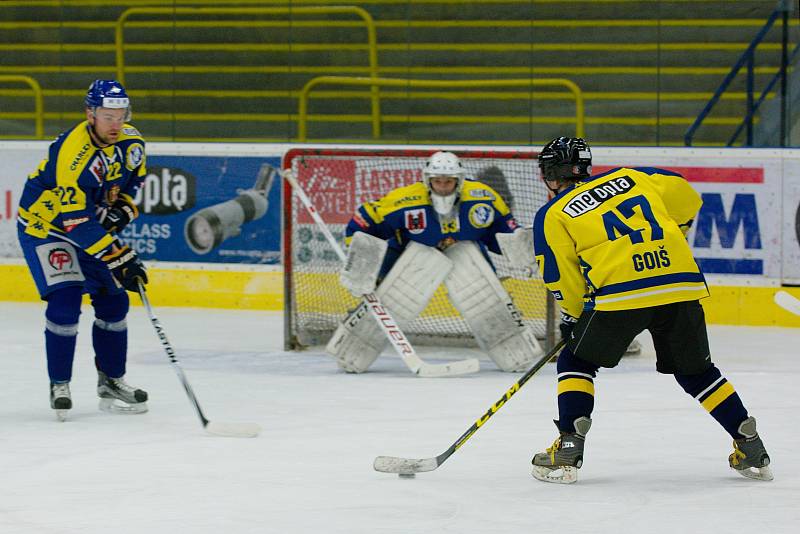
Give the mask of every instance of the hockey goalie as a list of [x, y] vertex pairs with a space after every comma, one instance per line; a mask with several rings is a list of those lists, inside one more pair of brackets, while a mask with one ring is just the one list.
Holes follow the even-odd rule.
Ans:
[[[348, 257], [340, 276], [341, 283], [357, 298], [374, 291], [402, 329], [424, 310], [437, 288], [443, 283], [450, 301], [468, 324], [479, 346], [503, 371], [514, 372], [526, 370], [543, 352], [532, 330], [524, 324], [511, 298], [498, 279], [487, 251], [505, 255], [511, 264], [522, 269], [533, 268], [532, 233], [518, 226], [506, 203], [494, 189], [484, 183], [466, 179], [466, 173], [458, 157], [450, 152], [437, 152], [430, 157], [423, 170], [423, 181], [397, 188], [378, 200], [362, 204], [347, 225], [345, 239], [348, 246]], [[365, 372], [376, 359], [387, 343], [385, 335], [362, 302], [336, 329], [326, 348], [343, 370], [353, 373]]]

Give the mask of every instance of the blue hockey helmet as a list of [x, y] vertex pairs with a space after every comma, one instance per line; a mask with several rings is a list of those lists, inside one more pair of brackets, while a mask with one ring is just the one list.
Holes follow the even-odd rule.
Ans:
[[538, 156], [538, 163], [544, 179], [548, 181], [578, 181], [591, 175], [592, 156], [590, 148], [583, 138], [573, 138], [561, 136], [546, 144]]
[[125, 109], [126, 113], [125, 120], [129, 120], [131, 112], [130, 100], [124, 87], [117, 80], [95, 80], [89, 87], [85, 99], [85, 104], [87, 108], [94, 109], [100, 107], [115, 109]]

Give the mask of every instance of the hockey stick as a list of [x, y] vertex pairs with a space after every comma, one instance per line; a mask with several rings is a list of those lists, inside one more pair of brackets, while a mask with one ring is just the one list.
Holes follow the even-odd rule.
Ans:
[[793, 314], [800, 316], [800, 300], [789, 293], [782, 290], [775, 293], [774, 300], [776, 304]]
[[252, 423], [221, 423], [209, 421], [204, 415], [185, 374], [176, 357], [175, 352], [166, 336], [164, 329], [154, 312], [150, 304], [143, 285], [140, 280], [139, 285], [139, 294], [153, 326], [170, 361], [199, 417], [204, 429], [210, 434], [227, 437], [256, 437], [261, 429], [259, 425]]
[[[477, 372], [479, 368], [479, 361], [475, 358], [442, 364], [433, 364], [423, 361], [419, 356], [388, 310], [381, 302], [376, 293], [372, 292], [363, 296], [366, 305], [394, 348], [408, 368], [415, 374], [422, 377], [437, 377], [461, 375]], [[346, 256], [313, 204], [290, 170], [283, 170], [283, 176], [288, 182], [322, 232], [332, 248], [342, 262], [346, 262]]]
[[565, 340], [561, 339], [548, 353], [543, 356], [515, 383], [506, 391], [500, 399], [487, 410], [485, 414], [476, 420], [469, 429], [456, 440], [447, 450], [435, 457], [422, 459], [416, 459], [386, 456], [377, 456], [372, 467], [377, 471], [405, 475], [412, 475], [416, 473], [432, 471], [440, 466], [474, 434], [517, 392], [521, 389], [521, 387], [563, 347]]

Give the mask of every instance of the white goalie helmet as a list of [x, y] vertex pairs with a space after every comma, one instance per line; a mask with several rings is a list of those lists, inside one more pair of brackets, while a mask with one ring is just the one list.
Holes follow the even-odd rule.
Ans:
[[[442, 215], [449, 215], [460, 195], [461, 190], [465, 177], [465, 170], [457, 156], [451, 152], [440, 151], [431, 155], [425, 166], [423, 173], [423, 180], [430, 194], [433, 206], [436, 212]], [[455, 190], [450, 195], [440, 195], [435, 193], [431, 186], [431, 177], [454, 177], [458, 180]]]

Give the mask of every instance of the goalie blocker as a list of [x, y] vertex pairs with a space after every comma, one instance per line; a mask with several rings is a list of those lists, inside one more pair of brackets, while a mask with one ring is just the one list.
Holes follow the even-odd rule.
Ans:
[[[375, 292], [402, 328], [416, 318], [425, 308], [440, 284], [444, 282], [453, 305], [465, 319], [480, 346], [502, 370], [512, 372], [525, 370], [543, 352], [532, 331], [522, 323], [520, 314], [475, 242], [464, 241], [451, 246], [443, 252], [412, 241]], [[325, 349], [335, 357], [340, 367], [348, 372], [359, 373], [366, 371], [387, 344], [385, 336], [374, 319], [370, 318], [366, 302], [361, 302], [338, 327]]]

